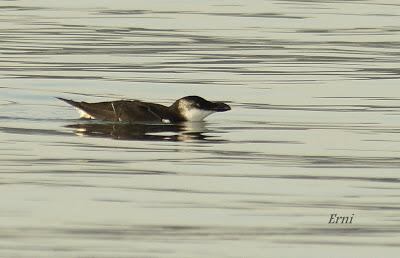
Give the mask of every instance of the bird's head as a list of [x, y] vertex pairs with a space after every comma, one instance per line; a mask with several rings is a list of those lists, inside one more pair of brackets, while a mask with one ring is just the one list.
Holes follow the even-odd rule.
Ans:
[[177, 100], [171, 107], [173, 107], [178, 110], [178, 111], [185, 120], [194, 122], [197, 121], [202, 121], [206, 117], [216, 112], [224, 112], [232, 109], [230, 106], [222, 102], [212, 102], [204, 99], [204, 98], [197, 96], [187, 96]]

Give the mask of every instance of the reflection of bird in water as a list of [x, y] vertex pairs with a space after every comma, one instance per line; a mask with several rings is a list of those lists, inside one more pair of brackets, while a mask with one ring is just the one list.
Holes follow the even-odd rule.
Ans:
[[163, 141], [187, 141], [194, 140], [220, 142], [224, 140], [212, 139], [212, 136], [207, 136], [203, 134], [208, 131], [205, 127], [204, 123], [190, 123], [168, 124], [137, 124], [115, 123], [87, 123], [68, 125], [69, 128], [74, 128], [77, 135], [100, 137], [108, 137], [116, 139], [127, 140]]
[[189, 121], [201, 121], [210, 114], [217, 112], [223, 112], [231, 109], [229, 105], [221, 102], [214, 102], [208, 101], [203, 98], [196, 96], [188, 96], [177, 100], [170, 107], [158, 104], [139, 101], [119, 100], [120, 101], [100, 102], [96, 103], [78, 102], [61, 98], [58, 99], [62, 100], [78, 109], [82, 118], [99, 119], [99, 120], [125, 122], [131, 123], [142, 122], [173, 123]]

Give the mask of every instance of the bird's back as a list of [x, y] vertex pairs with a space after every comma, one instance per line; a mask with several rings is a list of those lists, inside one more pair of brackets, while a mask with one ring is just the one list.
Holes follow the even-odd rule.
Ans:
[[78, 102], [61, 98], [58, 98], [64, 101], [87, 114], [88, 116], [92, 118], [110, 121], [133, 122], [147, 121], [152, 122], [162, 122], [165, 120], [177, 120], [176, 115], [171, 112], [168, 107], [158, 104], [139, 101], [135, 100], [136, 101], [123, 100], [104, 102], [91, 103], [83, 102]]

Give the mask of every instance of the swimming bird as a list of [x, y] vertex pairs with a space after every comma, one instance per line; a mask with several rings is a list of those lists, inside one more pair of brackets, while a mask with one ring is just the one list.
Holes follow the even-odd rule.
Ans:
[[57, 98], [76, 108], [80, 114], [81, 118], [94, 119], [98, 119], [108, 121], [114, 121], [134, 123], [137, 122], [151, 122], [172, 123], [176, 123], [188, 121], [192, 122], [201, 121], [206, 117], [216, 112], [222, 112], [230, 110], [230, 106], [222, 102], [212, 102], [198, 96], [187, 96], [177, 100], [170, 106], [166, 106], [159, 104], [134, 100], [124, 100], [101, 102], [94, 103], [80, 102], [75, 101], [62, 98]]

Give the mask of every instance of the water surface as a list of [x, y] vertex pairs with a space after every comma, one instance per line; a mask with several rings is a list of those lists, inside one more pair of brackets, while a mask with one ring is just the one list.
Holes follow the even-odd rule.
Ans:
[[[400, 4], [393, 1], [295, 1], [171, 1], [167, 3], [160, 1], [31, 1], [3, 1], [0, 5], [0, 188], [0, 257], [326, 257], [327, 253], [347, 257], [396, 257], [400, 235], [399, 187], [400, 147], [399, 61]], [[134, 128], [119, 125], [84, 123], [73, 109], [53, 97], [61, 97], [87, 101], [100, 101], [116, 99], [138, 99], [168, 104], [185, 95], [199, 95], [211, 100], [226, 101], [232, 106], [232, 111], [211, 116], [204, 124], [171, 125], [166, 128], [146, 125]], [[355, 217], [352, 225], [328, 225], [330, 213]]]

